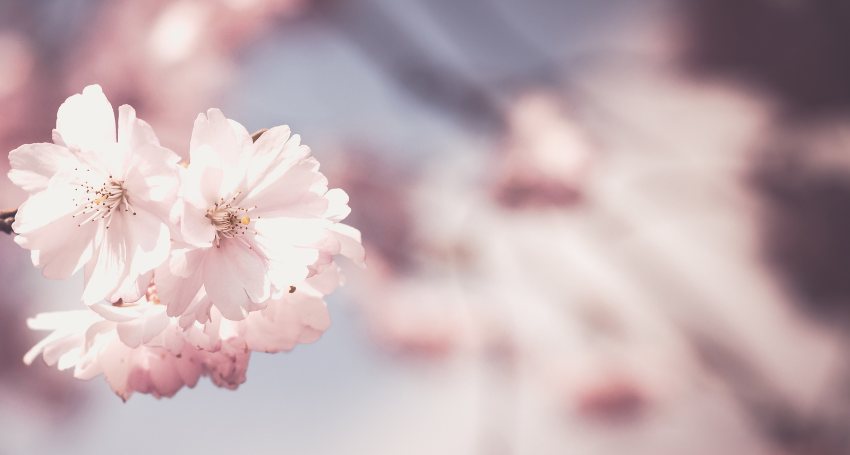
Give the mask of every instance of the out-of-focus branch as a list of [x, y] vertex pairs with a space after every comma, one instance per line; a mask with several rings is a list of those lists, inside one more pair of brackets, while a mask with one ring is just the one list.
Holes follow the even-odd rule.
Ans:
[[0, 211], [0, 230], [8, 234], [12, 234], [12, 224], [14, 223], [16, 214], [18, 209], [14, 208], [15, 209], [11, 209]]
[[498, 131], [503, 128], [504, 120], [497, 93], [482, 85], [462, 72], [443, 62], [409, 35], [404, 26], [396, 23], [387, 15], [380, 3], [374, 0], [314, 0], [310, 4], [315, 14], [335, 25], [379, 67], [383, 69], [402, 87], [423, 102], [459, 116], [479, 126]]

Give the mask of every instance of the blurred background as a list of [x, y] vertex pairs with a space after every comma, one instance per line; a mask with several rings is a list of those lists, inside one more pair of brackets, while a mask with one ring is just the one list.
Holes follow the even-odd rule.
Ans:
[[[320, 341], [285, 354], [253, 354], [247, 382], [234, 392], [215, 388], [207, 379], [163, 401], [137, 394], [124, 404], [100, 377], [84, 383], [39, 362], [26, 368], [21, 357], [44, 334], [28, 331], [25, 320], [42, 311], [80, 308], [81, 275], [63, 283], [44, 279], [9, 236], [0, 240], [0, 454], [204, 453], [209, 454], [850, 454], [850, 89], [850, 2], [834, 0], [0, 0], [0, 149], [4, 154], [24, 143], [49, 142], [59, 104], [88, 84], [99, 83], [114, 106], [132, 104], [165, 144], [186, 159], [193, 119], [213, 106], [253, 131], [286, 123], [310, 145], [332, 185], [351, 195], [349, 223], [362, 231], [369, 269], [347, 268], [347, 284], [328, 299], [333, 325]], [[17, 207], [26, 194], [1, 178], [0, 208]]]

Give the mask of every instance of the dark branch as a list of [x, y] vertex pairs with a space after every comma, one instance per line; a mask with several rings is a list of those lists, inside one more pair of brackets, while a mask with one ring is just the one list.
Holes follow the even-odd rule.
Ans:
[[255, 142], [259, 139], [261, 135], [267, 131], [269, 130], [267, 129], [261, 129], [251, 135], [253, 142]]
[[8, 234], [12, 234], [12, 224], [15, 220], [15, 216], [18, 210], [19, 209], [16, 208], [0, 211], [0, 230]]

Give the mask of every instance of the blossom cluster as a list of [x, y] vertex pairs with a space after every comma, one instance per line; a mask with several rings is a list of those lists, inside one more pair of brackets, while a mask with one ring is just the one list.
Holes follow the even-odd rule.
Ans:
[[17, 243], [30, 251], [33, 264], [48, 278], [65, 279], [84, 269], [83, 309], [40, 314], [27, 322], [32, 329], [53, 331], [23, 357], [27, 365], [41, 354], [47, 364], [74, 370], [74, 376], [86, 380], [102, 373], [116, 394], [126, 400], [134, 392], [170, 397], [185, 385], [192, 387], [206, 374], [216, 385], [234, 389], [245, 380], [250, 351], [275, 352], [291, 350], [296, 344], [315, 342], [331, 324], [323, 297], [333, 292], [344, 279], [333, 256], [341, 254], [363, 267], [365, 256], [358, 230], [339, 222], [349, 214], [348, 197], [341, 189], [330, 189], [309, 149], [286, 126], [274, 127], [254, 139], [243, 126], [214, 109], [197, 116], [189, 145], [189, 165], [181, 166], [178, 155], [161, 145], [150, 126], [137, 117], [133, 108], [125, 104], [118, 109], [117, 133], [113, 108], [97, 84], [69, 97], [59, 108], [52, 143], [26, 144], [9, 153], [11, 181], [29, 193], [12, 225]]

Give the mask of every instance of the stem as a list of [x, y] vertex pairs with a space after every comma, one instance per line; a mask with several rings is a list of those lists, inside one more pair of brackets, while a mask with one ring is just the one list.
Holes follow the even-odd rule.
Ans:
[[259, 139], [261, 135], [267, 131], [269, 130], [267, 129], [261, 129], [251, 135], [253, 142], [255, 142]]
[[0, 211], [0, 229], [7, 234], [12, 234], [12, 225], [15, 220], [15, 216], [18, 210], [19, 209], [16, 208]]

